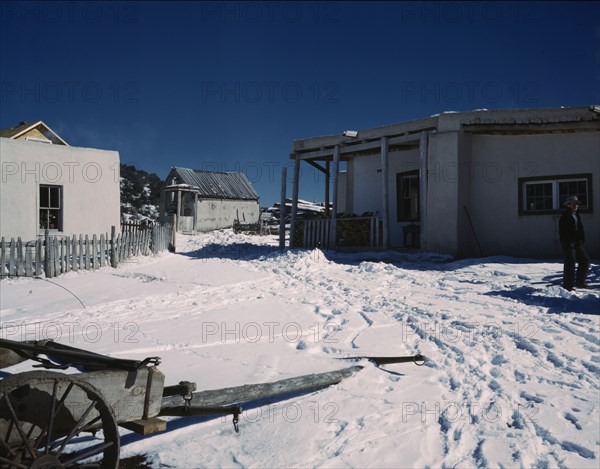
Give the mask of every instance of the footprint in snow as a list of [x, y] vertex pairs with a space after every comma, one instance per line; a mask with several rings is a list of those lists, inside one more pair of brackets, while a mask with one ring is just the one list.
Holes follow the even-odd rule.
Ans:
[[582, 430], [582, 426], [580, 424], [578, 419], [572, 414], [567, 412], [564, 416], [566, 420], [567, 420], [573, 424], [577, 430]]

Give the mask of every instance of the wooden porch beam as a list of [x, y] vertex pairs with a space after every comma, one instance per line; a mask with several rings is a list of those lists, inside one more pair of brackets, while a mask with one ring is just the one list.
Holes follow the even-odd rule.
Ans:
[[296, 223], [298, 204], [299, 183], [300, 163], [300, 158], [296, 157], [294, 161], [294, 165], [293, 186], [291, 214], [290, 234], [289, 248], [295, 247], [295, 239]]
[[312, 160], [305, 160], [308, 164], [312, 166], [321, 172], [327, 175], [329, 170], [328, 167], [324, 168]]
[[389, 237], [389, 193], [388, 170], [388, 138], [384, 136], [381, 139], [381, 153], [382, 179], [383, 177], [382, 185], [383, 209], [382, 207], [383, 237], [383, 247], [388, 249]]
[[[376, 141], [373, 141], [353, 144], [349, 145], [347, 144], [338, 146], [340, 150], [340, 155], [341, 157], [364, 151], [380, 148], [381, 142], [381, 138]], [[327, 147], [313, 150], [308, 152], [296, 153], [294, 155], [298, 156], [303, 160], [315, 159], [319, 158], [326, 159], [332, 159], [335, 147]], [[418, 145], [420, 138], [420, 134], [413, 134], [397, 136], [392, 136], [386, 137], [388, 140], [388, 146], [407, 144], [405, 145], [412, 144]]]
[[338, 200], [338, 185], [340, 150], [339, 146], [336, 146], [334, 151], [333, 170], [333, 197], [332, 216], [331, 220], [330, 241], [330, 247], [336, 250], [337, 222]]

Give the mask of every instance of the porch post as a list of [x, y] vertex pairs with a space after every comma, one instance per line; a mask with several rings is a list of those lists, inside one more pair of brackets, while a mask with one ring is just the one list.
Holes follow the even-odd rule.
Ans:
[[388, 167], [388, 138], [384, 135], [381, 139], [381, 156], [382, 176], [383, 180], [382, 183], [383, 211], [382, 215], [383, 231], [383, 248], [389, 248], [389, 200]]
[[300, 160], [298, 155], [294, 155], [294, 166], [293, 185], [292, 202], [291, 213], [290, 236], [289, 248], [295, 247], [295, 240], [296, 222], [298, 201], [299, 185]]
[[428, 197], [427, 193], [428, 187], [428, 160], [427, 156], [428, 150], [428, 132], [425, 131], [421, 133], [419, 147], [419, 209], [420, 231], [420, 240], [419, 245], [422, 249], [426, 246], [422, 241], [427, 239], [427, 205]]
[[177, 219], [179, 220], [181, 210], [182, 196], [181, 190], [178, 190], [177, 193], [177, 208], [176, 206]]
[[280, 212], [279, 235], [279, 248], [284, 250], [285, 246], [285, 224], [286, 202], [286, 197], [287, 169], [285, 166], [282, 169], [281, 184], [281, 195]]
[[334, 149], [333, 162], [333, 197], [332, 212], [330, 235], [330, 247], [336, 250], [337, 224], [338, 198], [338, 180], [339, 168], [340, 148], [337, 144]]
[[325, 184], [325, 215], [328, 217], [330, 214], [330, 206], [329, 208], [330, 200], [330, 161], [326, 161]]
[[197, 216], [198, 202], [198, 192], [194, 192], [194, 205], [193, 220], [193, 224], [192, 231], [196, 231]]

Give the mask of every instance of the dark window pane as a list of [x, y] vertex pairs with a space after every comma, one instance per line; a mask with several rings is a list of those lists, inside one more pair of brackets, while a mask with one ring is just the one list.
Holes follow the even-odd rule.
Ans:
[[583, 206], [587, 205], [587, 180], [580, 180], [578, 181], [569, 181], [559, 182], [559, 203], [562, 207], [562, 203], [568, 198], [572, 196], [576, 196], [581, 201]]
[[40, 186], [40, 207], [46, 207], [47, 209], [49, 202], [50, 198], [49, 197], [49, 187], [45, 186]]
[[412, 172], [410, 173], [401, 173], [397, 174], [397, 211], [398, 221], [413, 220], [419, 220], [419, 178], [417, 172]]
[[59, 211], [57, 210], [48, 210], [48, 228], [53, 229], [60, 229], [59, 222]]
[[526, 209], [531, 211], [542, 210], [552, 210], [553, 206], [552, 183], [531, 183], [526, 185]]
[[55, 208], [60, 208], [60, 188], [58, 187], [50, 187], [50, 206], [48, 207]]
[[43, 209], [41, 209], [40, 212], [39, 226], [41, 229], [45, 229], [48, 227], [47, 214], [47, 210]]

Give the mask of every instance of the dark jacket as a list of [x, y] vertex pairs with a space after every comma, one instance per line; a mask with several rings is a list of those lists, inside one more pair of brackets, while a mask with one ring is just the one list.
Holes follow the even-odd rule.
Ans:
[[579, 213], [575, 213], [577, 220], [577, 226], [570, 210], [567, 210], [561, 217], [559, 221], [559, 228], [560, 240], [561, 242], [576, 243], [583, 243], [585, 240], [584, 230]]

